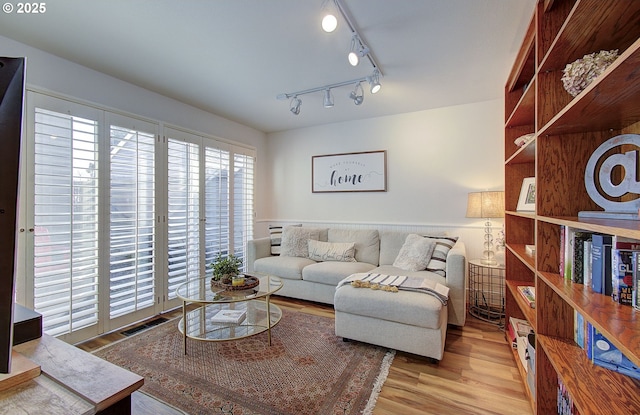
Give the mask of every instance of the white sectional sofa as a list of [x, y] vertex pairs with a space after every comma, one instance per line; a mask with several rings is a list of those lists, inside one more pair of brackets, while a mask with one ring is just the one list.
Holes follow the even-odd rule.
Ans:
[[[248, 274], [255, 272], [277, 276], [283, 279], [284, 285], [278, 295], [330, 304], [334, 304], [336, 297], [336, 288], [339, 282], [352, 274], [370, 272], [394, 275], [404, 275], [423, 278], [445, 285], [449, 288], [449, 302], [442, 308], [447, 311], [438, 324], [463, 326], [466, 318], [466, 298], [465, 294], [466, 276], [466, 255], [464, 243], [454, 237], [438, 235], [428, 236], [434, 239], [449, 238], [456, 241], [454, 246], [446, 254], [446, 262], [434, 272], [426, 270], [418, 271], [408, 271], [392, 266], [410, 233], [402, 232], [354, 229], [322, 228], [312, 228], [302, 227], [318, 240], [333, 243], [353, 243], [355, 248], [355, 262], [337, 261], [317, 261], [301, 255], [305, 252], [295, 252], [302, 256], [272, 255], [271, 250], [272, 238], [268, 237], [252, 240], [248, 242], [245, 270]], [[402, 301], [410, 294], [412, 299], [416, 293], [407, 293], [395, 297], [390, 293], [379, 293], [388, 295], [387, 299], [393, 298], [396, 307], [402, 308]], [[372, 295], [371, 290], [363, 290], [350, 287], [343, 287], [349, 290], [359, 290], [350, 294], [368, 299]], [[282, 240], [284, 246], [289, 227], [285, 227]], [[429, 301], [426, 294], [418, 294], [421, 301]], [[372, 318], [386, 318], [383, 314]], [[349, 293], [345, 291], [345, 301]], [[394, 310], [396, 314], [403, 311]], [[393, 319], [398, 317], [386, 317]]]

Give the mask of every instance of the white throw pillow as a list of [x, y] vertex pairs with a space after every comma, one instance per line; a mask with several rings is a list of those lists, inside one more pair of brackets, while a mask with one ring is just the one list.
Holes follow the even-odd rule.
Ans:
[[326, 261], [349, 262], [356, 262], [355, 255], [355, 243], [341, 242], [325, 242], [309, 239], [308, 242], [308, 246], [309, 258], [315, 261]]
[[281, 256], [298, 257], [308, 258], [308, 239], [319, 240], [319, 230], [317, 229], [291, 226], [287, 226], [283, 229], [281, 241]]
[[425, 270], [431, 259], [436, 243], [429, 238], [426, 238], [416, 234], [409, 234], [406, 239], [395, 260], [393, 266], [400, 268], [407, 271], [418, 271]]

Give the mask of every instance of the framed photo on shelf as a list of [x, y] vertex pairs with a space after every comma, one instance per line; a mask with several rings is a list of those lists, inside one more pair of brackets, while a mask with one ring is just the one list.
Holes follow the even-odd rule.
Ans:
[[535, 177], [528, 178], [524, 178], [521, 189], [517, 207], [517, 211], [530, 212], [535, 212]]

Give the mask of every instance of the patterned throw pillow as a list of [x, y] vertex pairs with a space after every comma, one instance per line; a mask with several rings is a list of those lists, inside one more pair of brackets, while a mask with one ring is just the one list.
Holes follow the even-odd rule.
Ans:
[[319, 240], [319, 229], [290, 226], [285, 226], [282, 233], [281, 244], [281, 256], [298, 257], [308, 258], [308, 240], [310, 239]]
[[433, 272], [446, 278], [446, 260], [449, 252], [457, 242], [458, 237], [432, 236], [424, 235], [424, 237], [435, 241], [436, 243], [430, 262], [425, 270]]
[[409, 234], [406, 238], [404, 243], [400, 250], [398, 255], [392, 265], [407, 271], [420, 271], [425, 270], [431, 259], [436, 243], [435, 241], [416, 234]]
[[[283, 226], [281, 225], [269, 225], [269, 232], [271, 241], [271, 256], [279, 256], [281, 253], [281, 242]], [[297, 224], [288, 226], [293, 226], [300, 227], [303, 225], [301, 224]]]
[[276, 256], [280, 255], [281, 251], [281, 243], [282, 231], [283, 227], [279, 226], [269, 225], [269, 231], [271, 247], [271, 255]]
[[315, 261], [326, 261], [349, 262], [356, 262], [355, 255], [355, 243], [341, 242], [324, 242], [310, 239], [308, 242], [308, 246], [309, 258]]

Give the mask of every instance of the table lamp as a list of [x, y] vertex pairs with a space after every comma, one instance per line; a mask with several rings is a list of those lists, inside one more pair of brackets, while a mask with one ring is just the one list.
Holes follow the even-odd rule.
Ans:
[[489, 265], [496, 265], [497, 261], [494, 258], [492, 229], [491, 218], [500, 218], [504, 217], [504, 191], [487, 191], [483, 192], [472, 192], [468, 194], [468, 200], [466, 217], [471, 218], [482, 218], [486, 219], [485, 226], [484, 247], [482, 263]]

